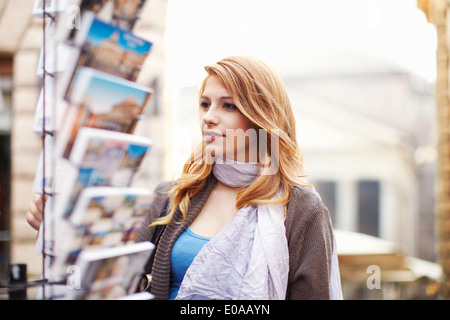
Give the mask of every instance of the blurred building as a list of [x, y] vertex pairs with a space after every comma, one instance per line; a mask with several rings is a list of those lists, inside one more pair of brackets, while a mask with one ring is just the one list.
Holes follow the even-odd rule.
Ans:
[[433, 84], [391, 62], [360, 52], [344, 48], [333, 47], [305, 51], [291, 58], [296, 72], [285, 76], [285, 81], [295, 113], [298, 127], [298, 138], [303, 151], [309, 180], [315, 185], [331, 213], [336, 228], [368, 234], [399, 244], [407, 254], [434, 261], [434, 230], [433, 197], [435, 154], [435, 118], [433, 94]]
[[362, 233], [340, 230], [335, 231], [338, 247], [340, 273], [344, 299], [354, 299], [358, 300], [377, 299], [409, 299], [431, 300], [439, 297], [440, 282], [442, 275], [442, 269], [438, 264], [411, 256], [406, 255], [399, 244]]
[[[5, 0], [0, 2], [0, 130], [1, 179], [0, 200], [1, 207], [0, 244], [2, 254], [11, 251], [10, 262], [27, 264], [30, 275], [40, 275], [42, 265], [40, 256], [35, 253], [36, 232], [26, 223], [25, 214], [32, 197], [33, 183], [42, 146], [42, 139], [32, 131], [33, 118], [41, 87], [41, 78], [36, 75], [40, 52], [43, 42], [43, 19], [31, 16], [34, 0]], [[150, 137], [155, 143], [151, 154], [137, 184], [143, 184], [150, 187], [163, 178], [166, 151], [164, 118], [168, 113], [162, 106], [164, 83], [164, 59], [163, 40], [165, 28], [167, 0], [150, 0], [145, 3], [140, 19], [133, 30], [136, 35], [153, 42], [153, 47], [137, 82], [154, 89], [154, 94], [143, 118], [136, 129], [136, 134]], [[1, 255], [1, 262], [8, 262], [8, 257]]]
[[[434, 194], [436, 155], [435, 104], [433, 92], [434, 84], [392, 62], [367, 53], [340, 47], [331, 47], [304, 51], [292, 57], [293, 70], [284, 76], [296, 117], [298, 129], [298, 137], [304, 156], [309, 179], [318, 191], [329, 209], [336, 230], [344, 297], [351, 299], [420, 299], [436, 297], [436, 284], [439, 279], [440, 269], [435, 263]], [[369, 265], [380, 270], [380, 290], [370, 290], [366, 282], [370, 275], [366, 272]]]

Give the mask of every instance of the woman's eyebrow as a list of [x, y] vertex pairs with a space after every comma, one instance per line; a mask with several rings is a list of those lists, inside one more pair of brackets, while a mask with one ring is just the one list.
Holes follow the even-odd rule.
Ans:
[[[231, 96], [223, 96], [218, 99], [220, 100], [233, 100]], [[202, 99], [206, 99], [211, 100], [208, 96], [204, 95], [201, 96]]]

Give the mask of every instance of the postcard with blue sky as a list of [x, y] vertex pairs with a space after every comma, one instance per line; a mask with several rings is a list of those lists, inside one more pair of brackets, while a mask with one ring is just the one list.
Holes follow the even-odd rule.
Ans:
[[115, 106], [123, 102], [128, 99], [133, 98], [137, 104], [141, 107], [145, 105], [151, 93], [150, 89], [146, 87], [138, 85], [130, 81], [124, 80], [90, 68], [80, 67], [74, 79], [72, 92], [70, 94], [69, 101], [76, 103], [86, 102], [87, 98], [89, 101], [89, 108], [92, 113], [101, 113], [109, 111]]
[[152, 43], [145, 40], [133, 34], [132, 32], [124, 30], [118, 27], [101, 21], [97, 19], [93, 19], [90, 29], [88, 33], [86, 41], [96, 47], [100, 45], [104, 41], [113, 40], [126, 51], [130, 50], [140, 55], [149, 53]]

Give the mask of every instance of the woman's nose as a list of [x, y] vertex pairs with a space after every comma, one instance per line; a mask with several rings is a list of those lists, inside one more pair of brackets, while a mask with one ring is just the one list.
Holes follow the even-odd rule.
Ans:
[[219, 120], [217, 109], [216, 110], [215, 106], [212, 105], [207, 109], [205, 110], [202, 117], [202, 121], [206, 124], [209, 125], [213, 125], [218, 123], [218, 118]]

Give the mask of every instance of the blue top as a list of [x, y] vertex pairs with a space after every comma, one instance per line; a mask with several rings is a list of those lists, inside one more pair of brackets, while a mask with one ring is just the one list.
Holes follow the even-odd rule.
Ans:
[[172, 249], [171, 256], [171, 276], [170, 285], [169, 300], [175, 300], [185, 274], [187, 270], [198, 253], [202, 248], [211, 238], [201, 236], [196, 234], [188, 227], [180, 236], [175, 243]]

